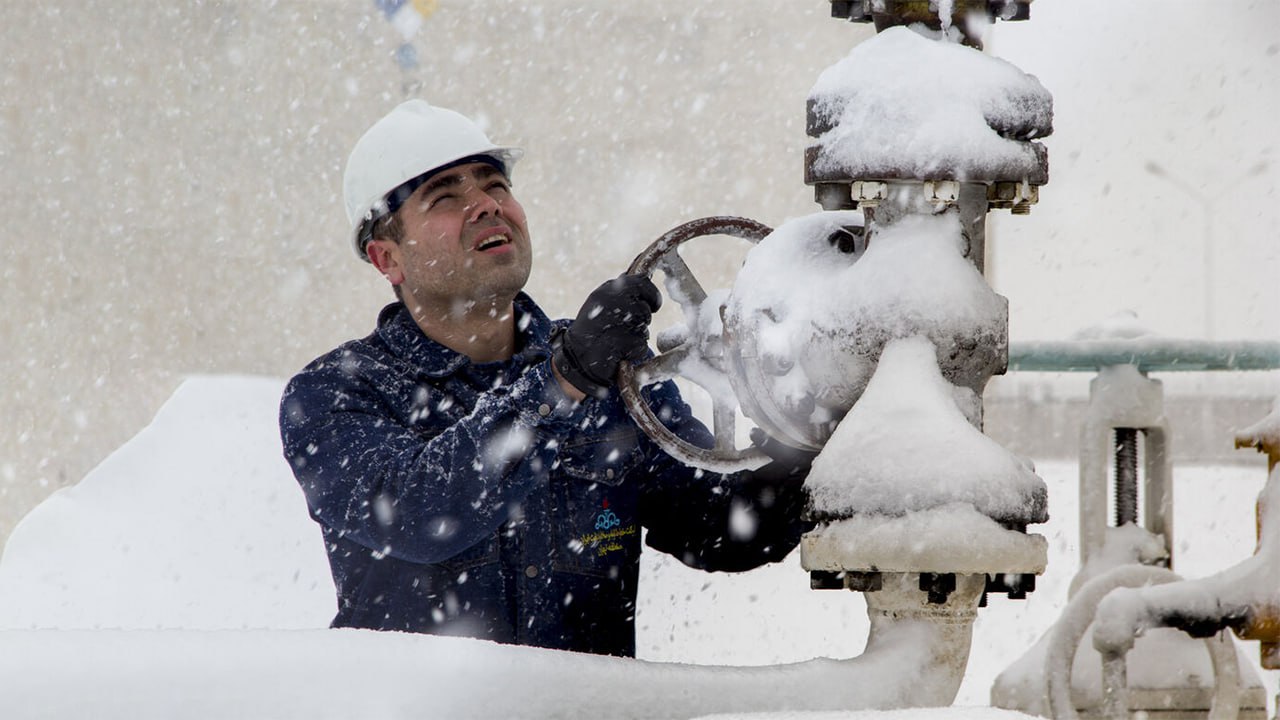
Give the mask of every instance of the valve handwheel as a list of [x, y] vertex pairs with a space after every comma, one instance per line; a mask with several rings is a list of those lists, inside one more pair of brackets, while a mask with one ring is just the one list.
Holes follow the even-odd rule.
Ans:
[[[723, 376], [722, 354], [708, 353], [708, 349], [722, 346], [723, 338], [706, 334], [703, 324], [690, 321], [687, 334], [673, 347], [665, 347], [659, 338], [659, 354], [635, 365], [623, 362], [618, 369], [617, 383], [626, 407], [641, 429], [671, 456], [689, 465], [712, 471], [727, 472], [758, 468], [770, 459], [757, 447], [737, 448], [735, 436], [736, 403], [725, 399], [726, 393], [707, 388], [712, 397], [714, 448], [699, 447], [684, 440], [664, 426], [642, 397], [640, 391], [642, 386], [672, 379], [681, 375], [681, 365], [692, 360], [715, 369]], [[770, 227], [751, 219], [728, 216], [714, 216], [690, 221], [667, 232], [637, 256], [626, 272], [651, 277], [655, 269], [661, 269], [666, 277], [667, 294], [677, 300], [687, 318], [697, 318], [708, 295], [677, 251], [682, 244], [696, 237], [720, 235], [729, 235], [756, 243], [773, 231]], [[700, 378], [690, 377], [697, 384]]]

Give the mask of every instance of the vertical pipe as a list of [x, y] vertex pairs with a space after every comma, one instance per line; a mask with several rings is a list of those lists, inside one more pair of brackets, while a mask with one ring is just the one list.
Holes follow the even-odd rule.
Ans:
[[1080, 562], [1081, 566], [1087, 563], [1102, 549], [1106, 533], [1108, 492], [1107, 479], [1108, 459], [1113, 451], [1110, 426], [1101, 399], [1102, 389], [1099, 379], [1095, 378], [1091, 383], [1090, 403], [1080, 437], [1079, 484], [1079, 510]]
[[1102, 676], [1103, 682], [1101, 716], [1107, 720], [1126, 720], [1129, 716], [1126, 657], [1124, 652], [1103, 652], [1102, 657]]
[[1163, 537], [1171, 570], [1175, 566], [1173, 554], [1174, 542], [1172, 468], [1172, 458], [1169, 446], [1171, 435], [1167, 420], [1161, 415], [1155, 422], [1142, 430], [1146, 440], [1143, 444], [1143, 461], [1145, 477], [1143, 485], [1143, 527], [1149, 532]]
[[957, 204], [960, 214], [962, 234], [967, 242], [965, 255], [984, 276], [991, 282], [986, 272], [986, 219], [988, 210], [987, 187], [984, 183], [961, 183]]

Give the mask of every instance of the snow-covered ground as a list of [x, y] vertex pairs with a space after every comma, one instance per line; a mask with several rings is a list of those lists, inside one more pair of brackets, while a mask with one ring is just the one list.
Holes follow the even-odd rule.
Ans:
[[[662, 698], [675, 698], [698, 712], [744, 712], [756, 706], [787, 707], [786, 698], [817, 695], [823, 688], [801, 684], [797, 667], [748, 672], [688, 668], [680, 664], [757, 666], [860, 654], [868, 626], [861, 594], [812, 590], [795, 554], [782, 564], [739, 575], [701, 574], [655, 553], [645, 554], [638, 621], [641, 662], [499, 646], [470, 640], [325, 630], [335, 605], [319, 533], [281, 456], [276, 428], [276, 405], [283, 383], [270, 378], [194, 377], [179, 389], [150, 425], [78, 484], [51, 496], [15, 529], [0, 565], [0, 717], [388, 717], [494, 717], [555, 711], [568, 718], [664, 713]], [[1051, 520], [1035, 530], [1049, 538], [1050, 568], [1026, 601], [994, 596], [977, 620], [971, 663], [956, 704], [984, 707], [993, 678], [1040, 636], [1061, 611], [1078, 560], [1075, 463], [1045, 462], [1037, 468], [1049, 486]], [[1209, 575], [1251, 555], [1254, 545], [1253, 503], [1266, 475], [1257, 463], [1243, 467], [1176, 467], [1175, 569], [1188, 578]], [[910, 717], [1010, 718], [1017, 714], [973, 708], [911, 713]], [[1276, 692], [1277, 672], [1263, 673], [1270, 697]], [[1256, 662], [1256, 644], [1245, 644], [1246, 654]]]

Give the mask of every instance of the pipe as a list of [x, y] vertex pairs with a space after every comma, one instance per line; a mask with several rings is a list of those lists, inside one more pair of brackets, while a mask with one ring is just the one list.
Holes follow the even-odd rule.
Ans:
[[1103, 367], [1118, 365], [1136, 365], [1144, 372], [1178, 372], [1265, 370], [1280, 368], [1280, 341], [1213, 341], [1155, 337], [1143, 337], [1134, 339], [1117, 339], [1029, 342], [1011, 343], [1009, 355], [1009, 372], [1094, 372]]
[[[1123, 565], [1098, 576], [1081, 586], [1069, 602], [1051, 633], [1046, 659], [1046, 673], [1050, 715], [1057, 720], [1077, 720], [1079, 716], [1071, 696], [1071, 673], [1076, 653], [1084, 634], [1097, 616], [1103, 623], [1111, 620], [1101, 606], [1114, 590], [1122, 588], [1144, 588], [1151, 585], [1166, 585], [1182, 580], [1178, 575], [1164, 568], [1140, 565]], [[1232, 645], [1209, 638], [1207, 644], [1215, 674], [1215, 688], [1210, 713], [1211, 720], [1234, 718], [1239, 705], [1241, 691], [1237, 659]], [[1138, 633], [1128, 634], [1128, 642], [1098, 644], [1098, 630], [1094, 631], [1094, 644], [1103, 656], [1103, 711], [1107, 718], [1128, 718], [1127, 686], [1124, 658]], [[1118, 633], [1116, 637], [1125, 637], [1125, 633]]]
[[1102, 702], [1101, 715], [1109, 720], [1124, 720], [1128, 718], [1129, 711], [1127, 667], [1124, 653], [1108, 652], [1102, 656]]
[[[1197, 637], [1206, 637], [1230, 627], [1243, 637], [1272, 640], [1276, 637], [1275, 629], [1265, 632], [1280, 607], [1280, 563], [1275, 562], [1280, 553], [1280, 522], [1275, 521], [1275, 508], [1280, 507], [1280, 471], [1273, 470], [1259, 497], [1259, 544], [1253, 556], [1213, 576], [1155, 588], [1119, 591], [1100, 602], [1097, 613], [1099, 621], [1094, 631], [1094, 646], [1105, 652], [1126, 652], [1137, 636], [1150, 627], [1175, 627]], [[1214, 703], [1240, 701], [1223, 692], [1240, 692], [1238, 677], [1239, 671], [1235, 653], [1217, 649], [1230, 643], [1210, 643], [1210, 651], [1225, 653], [1230, 657], [1213, 656], [1218, 680]], [[1235, 676], [1236, 682], [1226, 682]]]
[[1240, 668], [1233, 641], [1227, 633], [1221, 632], [1207, 641], [1214, 672], [1216, 688], [1223, 692], [1216, 692], [1209, 716], [1209, 720], [1234, 720], [1238, 717], [1243, 691]]
[[[883, 590], [867, 594], [871, 628], [864, 654], [848, 660], [819, 659], [774, 667], [720, 667], [651, 662], [490, 643], [468, 639], [355, 630], [155, 631], [6, 631], [0, 634], [0, 677], [22, 677], [25, 682], [4, 684], [4, 707], [40, 708], [40, 716], [146, 719], [190, 715], [193, 707], [206, 716], [236, 717], [248, 714], [329, 719], [375, 716], [474, 719], [504, 717], [594, 720], [601, 718], [691, 718], [712, 714], [882, 709], [950, 704], [957, 692], [964, 669], [981, 583], [962, 576], [945, 606], [929, 606], [918, 588], [918, 575], [886, 576]], [[342, 691], [355, 686], [382, 688], [371, 694]], [[332, 658], [344, 659], [336, 671]]]
[[[1220, 632], [1206, 640], [1214, 674], [1215, 690], [1207, 720], [1234, 720], [1238, 717], [1243, 690], [1241, 683], [1239, 666], [1234, 646], [1226, 632]], [[1128, 720], [1129, 716], [1126, 657], [1127, 649], [1108, 648], [1102, 652], [1103, 663], [1102, 716], [1110, 720]]]
[[883, 573], [881, 590], [866, 593], [867, 610], [871, 625], [864, 657], [912, 627], [925, 628], [929, 637], [928, 647], [918, 648], [912, 671], [904, 674], [917, 676], [893, 692], [911, 700], [890, 707], [921, 707], [948, 706], [953, 702], [963, 679], [971, 648], [973, 626], [986, 580], [985, 575], [956, 575], [956, 587], [941, 604], [933, 604], [920, 589], [920, 575], [916, 573]]

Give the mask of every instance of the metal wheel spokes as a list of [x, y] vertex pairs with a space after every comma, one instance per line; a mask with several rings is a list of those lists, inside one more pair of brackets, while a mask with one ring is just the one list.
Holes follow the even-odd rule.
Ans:
[[686, 341], [680, 345], [634, 366], [633, 373], [640, 385], [645, 386], [673, 379], [680, 376], [680, 366], [689, 356], [692, 349], [692, 342]]
[[[666, 292], [681, 305], [689, 330], [683, 342], [638, 365], [621, 364], [617, 380], [623, 400], [635, 421], [667, 453], [689, 465], [716, 472], [731, 472], [758, 467], [769, 459], [757, 448], [736, 449], [736, 404], [727, 400], [733, 393], [705, 386], [705, 379], [686, 374], [691, 362], [704, 366], [699, 370], [711, 370], [728, 386], [722, 357], [708, 357], [705, 351], [709, 346], [719, 346], [720, 338], [703, 337], [699, 316], [709, 296], [678, 252], [679, 246], [695, 237], [710, 235], [731, 235], [756, 243], [773, 231], [767, 225], [745, 218], [718, 216], [691, 221], [669, 231], [638, 255], [627, 272], [651, 277], [655, 269], [662, 270], [666, 278]], [[714, 448], [703, 448], [690, 444], [670, 431], [661, 423], [640, 394], [641, 386], [672, 379], [682, 375], [707, 388], [712, 398]]]
[[719, 399], [713, 399], [713, 434], [715, 438], [715, 448], [719, 450], [727, 450], [734, 449], [736, 440], [735, 427], [736, 408], [723, 404]]
[[679, 294], [674, 297], [688, 315], [691, 310], [696, 313], [697, 309], [707, 298], [707, 294], [679, 253], [677, 248], [673, 246], [672, 250], [658, 259], [658, 266], [668, 279], [668, 291], [671, 292], [671, 284], [676, 287]]

